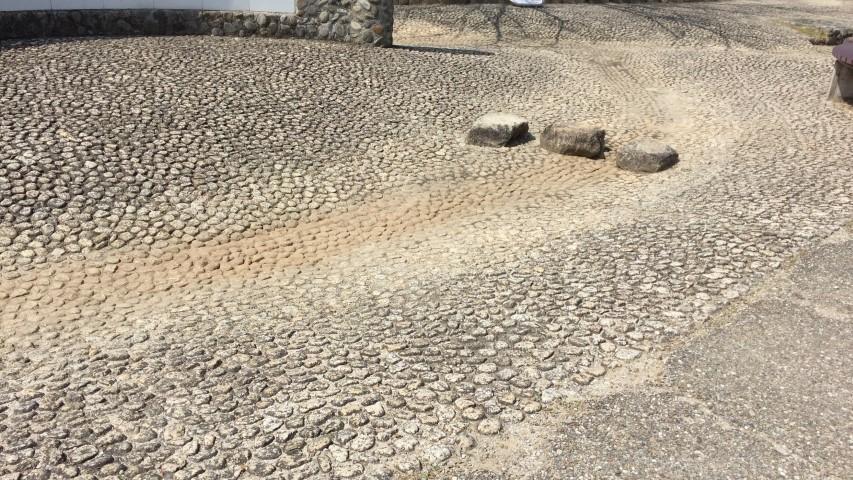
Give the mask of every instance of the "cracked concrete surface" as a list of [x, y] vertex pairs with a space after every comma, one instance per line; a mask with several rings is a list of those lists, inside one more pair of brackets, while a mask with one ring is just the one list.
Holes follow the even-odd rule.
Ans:
[[505, 439], [488, 441], [481, 449], [438, 476], [477, 479], [520, 478], [846, 478], [853, 469], [850, 453], [853, 436], [853, 383], [848, 373], [853, 367], [850, 354], [853, 311], [853, 237], [850, 225], [764, 281], [748, 297], [733, 303], [702, 328], [667, 351], [614, 372], [573, 398], [552, 406], [548, 413], [508, 431]]
[[[532, 475], [575, 471], [578, 477], [609, 476], [612, 464], [606, 456], [568, 465], [559, 459], [622, 447], [649, 461], [620, 465], [620, 475], [639, 477], [673, 472], [655, 458], [688, 451], [699, 436], [728, 436], [744, 451], [787, 450], [786, 460], [768, 465], [712, 447], [683, 463], [698, 476], [778, 476], [777, 466], [806, 478], [849, 475], [850, 465], [830, 454], [839, 448], [806, 426], [791, 440], [782, 430], [744, 436], [736, 419], [761, 419], [763, 406], [736, 411], [771, 388], [769, 370], [753, 379], [731, 378], [744, 398], [720, 397], [698, 377], [673, 378], [683, 396], [653, 389], [649, 395], [607, 394], [614, 381], [643, 386], [669, 370], [657, 359], [679, 347], [693, 375], [715, 362], [750, 361], [750, 351], [698, 336], [723, 308], [849, 221], [853, 183], [849, 135], [853, 111], [823, 99], [833, 63], [826, 47], [816, 47], [784, 23], [792, 14], [853, 19], [850, 6], [781, 1], [673, 5], [557, 6], [540, 11], [490, 6], [399, 7], [395, 39], [411, 48], [375, 49], [293, 40], [198, 38], [124, 38], [22, 42], [1, 47], [0, 134], [0, 476], [11, 478], [253, 478], [388, 478], [444, 471], [456, 476], [502, 474], [498, 458], [534, 441]], [[605, 127], [611, 151], [638, 136], [659, 137], [679, 150], [681, 163], [660, 175], [637, 175], [618, 170], [610, 153], [598, 161], [548, 154], [533, 141], [507, 150], [465, 146], [464, 130], [475, 117], [492, 109], [529, 117], [534, 138], [552, 121], [571, 120]], [[544, 442], [542, 430], [567, 402], [599, 391], [601, 397], [573, 417], [571, 441]], [[850, 437], [849, 414], [830, 399], [820, 425], [833, 425], [841, 442]], [[645, 408], [651, 399], [662, 406], [632, 431], [629, 413]], [[844, 373], [850, 368], [829, 343], [826, 359]], [[837, 320], [850, 312], [827, 303], [820, 314]], [[684, 425], [667, 425], [668, 412], [683, 414]], [[794, 422], [800, 404], [780, 405]], [[794, 397], [779, 393], [762, 404]], [[762, 328], [758, 319], [742, 328]]]

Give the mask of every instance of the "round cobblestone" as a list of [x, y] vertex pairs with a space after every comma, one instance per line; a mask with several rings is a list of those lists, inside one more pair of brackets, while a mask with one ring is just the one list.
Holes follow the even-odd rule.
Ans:
[[[49, 469], [65, 476], [259, 476], [384, 478], [475, 447], [483, 434], [507, 435], [511, 422], [524, 422], [564, 391], [576, 391], [689, 333], [766, 273], [850, 219], [849, 111], [822, 102], [828, 71], [824, 53], [775, 20], [780, 10], [757, 3], [554, 7], [541, 11], [484, 6], [400, 7], [395, 35], [399, 43], [432, 44], [430, 48], [361, 49], [344, 45], [283, 40], [174, 37], [35, 41], [0, 46], [0, 328], [0, 474], [27, 478]], [[549, 123], [584, 120], [605, 127], [611, 152], [634, 138], [649, 136], [676, 147], [681, 161], [668, 171], [645, 176], [619, 170], [610, 154], [596, 161], [546, 153], [533, 141], [506, 150], [467, 147], [463, 132], [486, 111], [515, 111], [529, 119], [534, 138]]]

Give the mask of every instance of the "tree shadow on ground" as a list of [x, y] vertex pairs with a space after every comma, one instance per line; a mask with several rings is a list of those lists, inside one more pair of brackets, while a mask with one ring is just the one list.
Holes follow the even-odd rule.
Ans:
[[495, 54], [487, 51], [473, 49], [453, 48], [434, 47], [405, 45], [394, 45], [393, 48], [419, 52], [435, 53], [455, 55], [491, 56]]
[[[611, 20], [601, 14], [602, 10], [625, 16], [652, 28], [650, 35], [657, 31], [671, 38], [673, 44], [689, 43], [703, 32], [718, 40], [727, 49], [736, 45], [755, 48], [765, 48], [764, 44], [753, 34], [757, 26], [748, 22], [749, 13], [742, 19], [736, 19], [729, 15], [720, 16], [723, 11], [734, 12], [714, 5], [690, 3], [677, 5], [657, 4], [611, 4], [589, 5], [585, 8], [595, 8], [595, 15], [588, 18], [578, 14], [585, 11], [577, 6], [549, 5], [539, 8], [525, 8], [502, 4], [456, 5], [462, 12], [449, 10], [444, 6], [418, 6], [398, 11], [397, 22], [404, 24], [411, 17], [421, 20], [426, 16], [431, 23], [441, 26], [459, 36], [468, 33], [478, 33], [492, 38], [494, 43], [500, 43], [510, 37], [534, 40], [544, 40], [556, 45], [568, 35], [582, 39], [599, 40], [604, 26], [595, 27], [595, 22], [601, 23]], [[544, 23], [550, 27], [544, 32], [533, 28]]]

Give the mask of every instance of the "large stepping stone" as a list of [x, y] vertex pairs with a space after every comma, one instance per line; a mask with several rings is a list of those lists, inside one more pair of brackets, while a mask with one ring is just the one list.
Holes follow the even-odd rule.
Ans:
[[504, 113], [487, 113], [476, 120], [467, 135], [467, 143], [471, 145], [494, 147], [498, 147], [505, 146], [516, 140], [520, 139], [528, 133], [529, 125], [527, 120], [517, 115]]
[[636, 172], [652, 173], [664, 170], [672, 166], [678, 162], [678, 154], [672, 147], [657, 140], [649, 138], [642, 138], [633, 141], [625, 145], [619, 150], [617, 158], [617, 166], [623, 169]]
[[543, 148], [554, 153], [592, 158], [599, 158], [603, 154], [605, 146], [605, 131], [599, 128], [579, 127], [570, 125], [552, 124], [543, 131], [539, 142]]

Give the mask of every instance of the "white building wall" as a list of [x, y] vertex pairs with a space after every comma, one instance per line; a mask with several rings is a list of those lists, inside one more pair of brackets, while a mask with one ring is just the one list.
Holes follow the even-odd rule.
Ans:
[[154, 8], [154, 0], [104, 0], [104, 9], [150, 9]]
[[104, 9], [104, 0], [52, 0], [52, 9], [59, 10], [70, 10], [93, 9]]
[[10, 11], [33, 10], [51, 10], [51, 0], [0, 0], [0, 11]]
[[203, 0], [203, 10], [250, 10], [250, 4], [249, 0]]
[[49, 10], [115, 9], [178, 9], [201, 10], [248, 11], [269, 12], [292, 13], [296, 11], [295, 0], [0, 0], [0, 11]]
[[252, 11], [267, 11], [271, 12], [288, 11], [295, 11], [294, 0], [250, 0], [250, 6]]
[[203, 0], [154, 0], [154, 8], [161, 9], [180, 9], [203, 10]]

